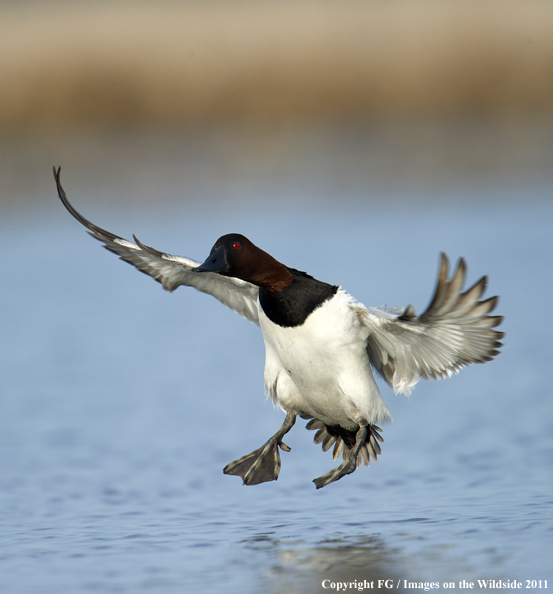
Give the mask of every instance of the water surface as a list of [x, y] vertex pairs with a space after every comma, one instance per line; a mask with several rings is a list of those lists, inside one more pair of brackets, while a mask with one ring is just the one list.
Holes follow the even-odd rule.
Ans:
[[263, 200], [189, 205], [175, 203], [136, 213], [128, 205], [96, 206], [90, 195], [80, 195], [66, 187], [77, 208], [101, 226], [128, 237], [135, 232], [144, 243], [202, 260], [219, 234], [240, 231], [281, 260], [326, 281], [340, 284], [366, 305], [413, 305], [421, 313], [433, 291], [439, 251], [467, 258], [470, 282], [489, 274], [489, 295], [499, 294], [506, 336], [503, 354], [490, 364], [474, 366], [446, 382], [420, 382], [409, 400], [381, 386], [395, 421], [384, 429], [385, 444], [379, 461], [318, 492], [310, 481], [334, 466], [330, 455], [311, 443], [312, 436], [299, 421], [286, 440], [293, 450], [283, 454], [279, 481], [250, 488], [220, 471], [228, 462], [260, 446], [281, 425], [283, 414], [263, 399], [263, 343], [258, 329], [207, 296], [182, 287], [172, 295], [104, 250], [48, 196], [34, 212], [14, 213], [0, 222], [3, 279], [0, 300], [2, 339], [0, 346], [0, 591], [13, 593], [152, 592], [323, 592], [322, 581], [393, 580], [393, 590], [404, 589], [404, 581], [548, 580], [551, 587], [553, 424], [549, 377], [551, 360], [552, 223], [551, 185], [534, 185], [521, 201], [515, 188], [500, 199], [494, 189], [451, 190], [442, 202], [390, 196], [368, 200], [361, 196], [318, 202], [267, 188]]

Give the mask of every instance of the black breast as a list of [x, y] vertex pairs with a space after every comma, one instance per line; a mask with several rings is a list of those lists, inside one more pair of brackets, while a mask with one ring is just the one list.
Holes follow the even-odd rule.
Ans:
[[293, 327], [301, 325], [311, 313], [337, 292], [338, 286], [331, 285], [317, 280], [305, 273], [292, 269], [288, 269], [293, 277], [292, 282], [281, 291], [272, 292], [260, 287], [259, 294], [260, 304], [264, 312], [272, 322], [282, 327]]

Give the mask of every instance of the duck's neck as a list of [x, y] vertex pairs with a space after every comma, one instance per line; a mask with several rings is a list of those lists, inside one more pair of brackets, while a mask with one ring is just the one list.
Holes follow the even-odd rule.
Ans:
[[291, 284], [293, 280], [292, 274], [288, 268], [268, 254], [264, 253], [262, 261], [257, 267], [255, 271], [248, 280], [254, 284], [272, 293], [277, 292], [282, 290]]

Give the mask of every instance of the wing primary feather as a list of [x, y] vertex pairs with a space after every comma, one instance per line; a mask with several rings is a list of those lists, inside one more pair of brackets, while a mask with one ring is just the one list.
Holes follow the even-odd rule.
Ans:
[[449, 261], [445, 253], [441, 251], [440, 268], [435, 292], [430, 304], [427, 309], [426, 312], [439, 308], [444, 300], [446, 293], [446, 287], [449, 265]]
[[446, 280], [445, 287], [445, 296], [443, 302], [439, 308], [435, 313], [439, 315], [441, 313], [445, 311], [458, 301], [460, 291], [464, 283], [466, 272], [466, 264], [464, 259], [460, 257], [456, 270], [450, 282]]
[[53, 169], [59, 198], [65, 207], [72, 216], [90, 231], [93, 236], [97, 239], [107, 239], [111, 241], [123, 240], [123, 238], [103, 229], [92, 223], [82, 215], [71, 205], [61, 184], [60, 173], [61, 175], [61, 167], [56, 168], [54, 167]]

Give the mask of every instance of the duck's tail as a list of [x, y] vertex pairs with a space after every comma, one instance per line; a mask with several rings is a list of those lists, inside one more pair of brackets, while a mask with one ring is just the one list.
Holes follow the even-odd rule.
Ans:
[[[311, 430], [318, 430], [314, 437], [314, 443], [318, 444], [322, 442], [322, 448], [326, 453], [334, 444], [333, 455], [333, 460], [336, 460], [341, 453], [344, 460], [345, 460], [349, 452], [355, 445], [358, 428], [355, 430], [347, 430], [338, 425], [330, 426], [315, 418], [307, 417], [312, 419], [306, 424], [306, 429]], [[384, 440], [380, 433], [382, 429], [375, 425], [368, 424], [367, 439], [360, 449], [357, 457], [356, 464], [357, 469], [361, 464], [362, 461], [368, 467], [371, 458], [376, 462], [378, 454], [381, 454], [381, 448], [378, 442], [383, 442]]]

